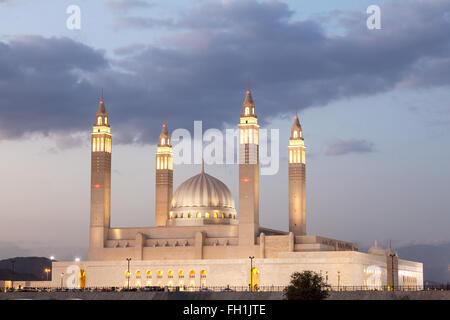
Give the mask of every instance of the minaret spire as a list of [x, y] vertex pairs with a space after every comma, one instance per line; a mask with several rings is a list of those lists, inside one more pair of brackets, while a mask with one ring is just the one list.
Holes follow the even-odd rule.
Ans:
[[298, 236], [306, 235], [306, 180], [305, 175], [306, 173], [305, 148], [302, 128], [299, 121], [298, 114], [298, 105], [296, 108], [296, 115], [291, 130], [291, 135], [289, 140], [288, 153], [289, 186], [289, 231]]
[[156, 155], [156, 168], [155, 203], [155, 226], [165, 226], [170, 218], [169, 210], [173, 192], [173, 163], [172, 146], [170, 142], [170, 134], [166, 122], [164, 120], [159, 138]]

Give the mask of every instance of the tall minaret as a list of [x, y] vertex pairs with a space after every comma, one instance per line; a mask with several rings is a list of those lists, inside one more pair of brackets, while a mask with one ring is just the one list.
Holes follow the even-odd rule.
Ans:
[[296, 235], [306, 235], [306, 194], [305, 171], [305, 147], [301, 124], [300, 126], [298, 115], [296, 115], [292, 126], [288, 149], [289, 151], [289, 231]]
[[93, 259], [95, 254], [92, 250], [103, 248], [110, 225], [110, 210], [111, 188], [111, 166], [112, 138], [108, 116], [103, 99], [103, 93], [96, 116], [91, 135], [91, 182], [90, 235], [89, 259]]
[[166, 226], [166, 223], [169, 217], [169, 210], [173, 192], [173, 162], [172, 147], [170, 143], [170, 135], [165, 122], [162, 127], [156, 154], [156, 170], [155, 203], [155, 226]]
[[242, 109], [242, 113], [240, 118], [239, 129], [239, 245], [255, 245], [255, 238], [259, 232], [259, 126], [257, 122], [257, 117], [255, 113], [255, 104], [252, 97], [250, 89], [246, 93], [246, 97]]

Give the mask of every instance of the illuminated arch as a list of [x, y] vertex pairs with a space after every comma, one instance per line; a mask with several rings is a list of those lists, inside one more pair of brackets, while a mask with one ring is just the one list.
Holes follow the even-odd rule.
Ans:
[[251, 285], [251, 291], [257, 291], [259, 287], [259, 270], [255, 267], [253, 267], [249, 275], [249, 288]]
[[245, 110], [245, 115], [249, 115], [249, 109], [250, 111], [249, 107], [246, 107]]
[[86, 284], [86, 274], [85, 270], [81, 269], [80, 268], [79, 275], [79, 280], [78, 285], [79, 283], [79, 288], [84, 289]]
[[98, 125], [102, 125], [102, 118], [100, 115], [97, 119], [97, 123]]
[[139, 288], [142, 284], [141, 280], [141, 276], [142, 274], [140, 270], [137, 270], [135, 273], [135, 286]]
[[206, 270], [201, 270], [200, 275], [201, 287], [206, 287], [207, 274]]

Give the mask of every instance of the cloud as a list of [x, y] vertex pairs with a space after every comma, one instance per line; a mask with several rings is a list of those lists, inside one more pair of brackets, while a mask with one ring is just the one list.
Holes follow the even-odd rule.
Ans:
[[141, 0], [111, 0], [104, 3], [104, 5], [109, 9], [113, 11], [121, 13], [121, 14], [135, 8], [148, 8], [154, 6], [152, 5], [154, 4], [149, 1]]
[[[160, 32], [157, 40], [138, 47], [118, 48], [114, 59], [105, 57], [104, 52], [67, 38], [19, 37], [7, 42], [0, 42], [0, 138], [19, 138], [25, 133], [42, 132], [46, 134], [63, 129], [72, 132], [89, 130], [97, 107], [100, 88], [105, 87], [105, 99], [113, 128], [115, 143], [154, 142], [159, 133], [161, 121], [166, 117], [171, 129], [183, 127], [190, 129], [194, 120], [204, 120], [204, 129], [238, 121], [249, 74], [258, 115], [262, 120], [291, 111], [299, 104], [304, 108], [323, 106], [338, 99], [382, 93], [399, 87], [418, 87], [445, 86], [450, 84], [450, 74], [441, 71], [450, 68], [450, 22], [446, 15], [450, 10], [450, 2], [438, 0], [428, 1], [399, 1], [382, 5], [383, 29], [371, 31], [365, 27], [366, 13], [339, 12], [345, 33], [331, 34], [321, 21], [307, 20], [297, 21], [288, 5], [279, 1], [242, 0], [225, 2], [209, 1], [197, 2], [171, 22], [152, 17], [138, 17], [142, 23], [167, 27], [164, 32]], [[149, 25], [135, 25], [137, 31]]]
[[116, 55], [123, 56], [128, 55], [132, 55], [141, 51], [145, 49], [147, 47], [143, 44], [137, 43], [132, 43], [115, 49], [114, 52]]
[[369, 153], [374, 152], [374, 143], [364, 140], [354, 139], [344, 140], [340, 139], [336, 139], [327, 144], [327, 148], [326, 155], [331, 156], [337, 156], [344, 155], [352, 153]]

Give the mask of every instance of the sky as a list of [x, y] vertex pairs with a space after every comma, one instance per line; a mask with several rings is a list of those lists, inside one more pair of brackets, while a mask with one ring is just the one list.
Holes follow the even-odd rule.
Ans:
[[[450, 200], [448, 196], [450, 176], [450, 90], [450, 1], [438, 0], [345, 1], [211, 0], [146, 1], [142, 0], [60, 0], [0, 0], [0, 258], [21, 255], [57, 256], [62, 259], [87, 256], [89, 217], [90, 152], [89, 139], [102, 88], [113, 134], [112, 191], [112, 226], [151, 226], [154, 222], [155, 143], [164, 120], [171, 131], [181, 127], [193, 132], [194, 120], [202, 120], [203, 128], [236, 129], [249, 78], [260, 126], [280, 130], [280, 168], [278, 174], [261, 177], [260, 221], [264, 227], [288, 230], [287, 144], [294, 115], [298, 108], [307, 148], [307, 233], [355, 242], [366, 248], [376, 239], [385, 246], [390, 239], [395, 247], [415, 243], [437, 243], [450, 241]], [[238, 202], [237, 165], [206, 165], [206, 171], [226, 183]], [[174, 188], [200, 170], [200, 165], [178, 165], [174, 172]], [[368, 30], [366, 8], [373, 4], [381, 7], [381, 30]], [[69, 30], [66, 25], [69, 5], [78, 5], [81, 11], [81, 30]]]

